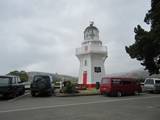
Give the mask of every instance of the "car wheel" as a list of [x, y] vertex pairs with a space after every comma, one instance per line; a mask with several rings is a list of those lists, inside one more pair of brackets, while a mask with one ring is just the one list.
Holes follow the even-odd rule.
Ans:
[[14, 91], [8, 95], [7, 94], [7, 98], [11, 99], [9, 98], [15, 98], [17, 95], [15, 91]]
[[50, 91], [48, 92], [48, 96], [52, 96], [52, 93], [54, 92]]
[[139, 95], [139, 92], [138, 91], [134, 91], [134, 95]]
[[117, 93], [118, 98], [119, 97], [123, 96], [122, 95], [122, 94], [119, 90]]
[[36, 97], [36, 93], [32, 91], [31, 92], [32, 97]]
[[20, 95], [24, 95], [25, 91], [25, 89], [24, 87], [20, 93]]

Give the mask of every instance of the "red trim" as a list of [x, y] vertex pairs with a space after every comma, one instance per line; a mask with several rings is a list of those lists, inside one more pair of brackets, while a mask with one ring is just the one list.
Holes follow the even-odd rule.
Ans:
[[88, 88], [96, 88], [96, 84], [79, 84], [82, 86], [86, 86]]

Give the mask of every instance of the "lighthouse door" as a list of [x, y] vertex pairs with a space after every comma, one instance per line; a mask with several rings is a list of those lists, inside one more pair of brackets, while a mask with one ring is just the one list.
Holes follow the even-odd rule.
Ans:
[[87, 84], [87, 71], [84, 71], [83, 74], [83, 84]]

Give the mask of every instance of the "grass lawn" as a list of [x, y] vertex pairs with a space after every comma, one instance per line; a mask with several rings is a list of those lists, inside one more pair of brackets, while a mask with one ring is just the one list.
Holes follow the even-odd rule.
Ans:
[[94, 88], [90, 88], [86, 90], [80, 90], [78, 91], [82, 94], [99, 94], [99, 88], [98, 90]]

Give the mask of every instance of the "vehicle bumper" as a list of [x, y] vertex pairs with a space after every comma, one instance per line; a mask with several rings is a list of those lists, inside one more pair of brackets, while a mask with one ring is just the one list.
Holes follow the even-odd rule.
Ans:
[[53, 90], [51, 89], [45, 89], [41, 90], [37, 89], [31, 89], [32, 92], [41, 93], [47, 93], [51, 91]]

